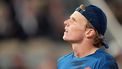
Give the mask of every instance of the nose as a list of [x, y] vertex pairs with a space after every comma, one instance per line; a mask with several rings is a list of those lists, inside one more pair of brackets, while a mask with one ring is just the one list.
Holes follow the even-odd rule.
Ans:
[[64, 21], [64, 26], [68, 25], [67, 24], [67, 20]]
[[64, 25], [65, 27], [68, 26], [69, 21], [68, 23], [69, 19], [68, 19], [64, 21]]

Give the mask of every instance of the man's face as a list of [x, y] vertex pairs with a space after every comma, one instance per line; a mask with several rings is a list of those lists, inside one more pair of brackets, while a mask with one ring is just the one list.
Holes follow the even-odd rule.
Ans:
[[77, 42], [82, 41], [85, 35], [85, 31], [87, 22], [86, 18], [81, 14], [79, 12], [75, 11], [70, 17], [70, 18], [64, 21], [65, 29], [65, 30], [64, 34], [63, 39], [70, 42]]

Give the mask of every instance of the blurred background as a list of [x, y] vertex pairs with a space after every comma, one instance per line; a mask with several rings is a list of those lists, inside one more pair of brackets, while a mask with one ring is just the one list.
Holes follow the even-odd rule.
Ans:
[[64, 29], [63, 21], [71, 15], [75, 9], [77, 7], [81, 4], [83, 4], [87, 5], [92, 4], [96, 5], [102, 9], [106, 13], [108, 20], [108, 28], [105, 35], [107, 41], [110, 47], [107, 51], [115, 57], [119, 66], [119, 69], [122, 69], [122, 31], [121, 33], [122, 27], [122, 0], [0, 0], [0, 69], [47, 69], [43, 67], [49, 67], [53, 69], [55, 69], [53, 67], [56, 63], [56, 59], [61, 56], [70, 52], [71, 52], [71, 49], [69, 44], [65, 42], [62, 38]]

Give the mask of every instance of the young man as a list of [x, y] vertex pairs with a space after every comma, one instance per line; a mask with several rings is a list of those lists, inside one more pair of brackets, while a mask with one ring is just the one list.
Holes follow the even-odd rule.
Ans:
[[106, 30], [107, 24], [107, 20], [105, 15], [103, 11], [99, 8], [93, 5], [86, 6], [86, 8], [84, 5], [80, 5], [82, 6], [78, 7], [70, 17], [70, 18], [64, 21], [65, 29], [64, 35], [63, 38], [64, 40], [69, 42], [70, 44], [71, 42], [73, 52], [60, 58], [58, 61], [58, 69], [118, 69], [116, 62], [112, 56], [105, 52], [103, 47], [108, 48], [108, 46], [104, 41], [103, 37]]

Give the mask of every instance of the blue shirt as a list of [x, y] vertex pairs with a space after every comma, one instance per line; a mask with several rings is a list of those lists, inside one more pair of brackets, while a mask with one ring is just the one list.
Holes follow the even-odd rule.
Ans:
[[74, 53], [71, 53], [60, 58], [59, 57], [58, 64], [58, 69], [118, 69], [117, 63], [116, 62], [112, 56], [104, 51], [103, 49], [98, 49], [95, 53], [82, 58], [78, 58], [74, 56]]

